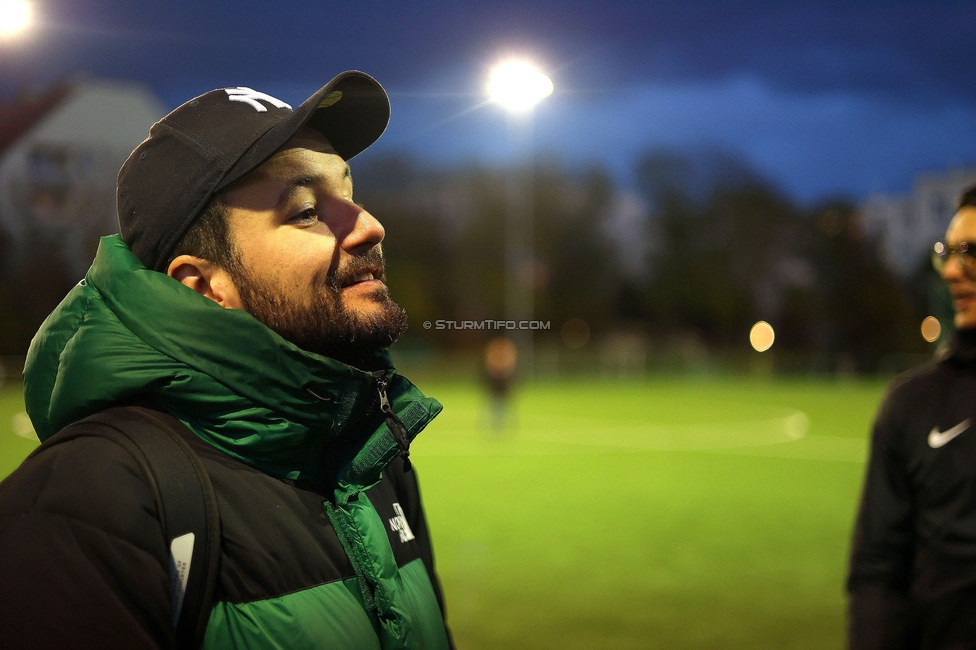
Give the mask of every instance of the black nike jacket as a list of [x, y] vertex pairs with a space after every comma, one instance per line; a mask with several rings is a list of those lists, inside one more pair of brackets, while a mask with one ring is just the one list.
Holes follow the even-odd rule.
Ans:
[[889, 389], [874, 424], [868, 468], [854, 536], [847, 587], [849, 594], [849, 638], [851, 650], [912, 649], [976, 649], [976, 329], [959, 333], [947, 352], [937, 360], [896, 380]]

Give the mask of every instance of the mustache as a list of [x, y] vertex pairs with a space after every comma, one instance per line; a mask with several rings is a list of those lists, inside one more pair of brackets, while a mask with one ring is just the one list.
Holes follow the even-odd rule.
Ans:
[[385, 284], [386, 280], [385, 269], [385, 259], [380, 246], [375, 246], [363, 255], [350, 258], [348, 262], [329, 275], [328, 282], [329, 288], [336, 291], [347, 285], [351, 284], [356, 277], [366, 273], [371, 273], [375, 279], [379, 280]]

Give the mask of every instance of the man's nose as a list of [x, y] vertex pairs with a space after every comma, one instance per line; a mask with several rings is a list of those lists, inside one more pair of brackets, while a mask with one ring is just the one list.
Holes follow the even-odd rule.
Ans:
[[345, 217], [343, 221], [342, 232], [336, 233], [343, 249], [350, 254], [357, 255], [363, 254], [382, 242], [385, 236], [385, 230], [378, 220], [362, 207], [350, 201], [343, 200]]
[[963, 280], [965, 275], [963, 266], [958, 254], [950, 254], [942, 270], [942, 276], [944, 280]]

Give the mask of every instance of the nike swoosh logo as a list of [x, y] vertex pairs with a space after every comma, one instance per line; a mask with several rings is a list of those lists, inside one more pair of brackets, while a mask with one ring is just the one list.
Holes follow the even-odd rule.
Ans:
[[929, 446], [935, 449], [943, 446], [969, 428], [971, 420], [967, 419], [944, 432], [939, 432], [937, 427], [933, 427], [928, 437], [928, 442]]

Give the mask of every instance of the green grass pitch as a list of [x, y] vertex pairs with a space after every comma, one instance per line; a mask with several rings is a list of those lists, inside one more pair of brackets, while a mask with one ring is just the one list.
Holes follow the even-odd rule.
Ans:
[[[863, 474], [868, 428], [885, 386], [882, 381], [848, 381], [656, 378], [643, 381], [578, 381], [529, 385], [518, 394], [507, 427], [497, 433], [489, 429], [486, 401], [476, 385], [419, 382], [422, 389], [441, 400], [446, 409], [415, 442], [412, 458], [420, 476], [453, 631], [460, 648], [843, 648], [845, 564], [852, 522]], [[0, 391], [0, 476], [12, 470], [35, 444], [13, 433], [15, 416], [23, 409], [17, 386]]]

